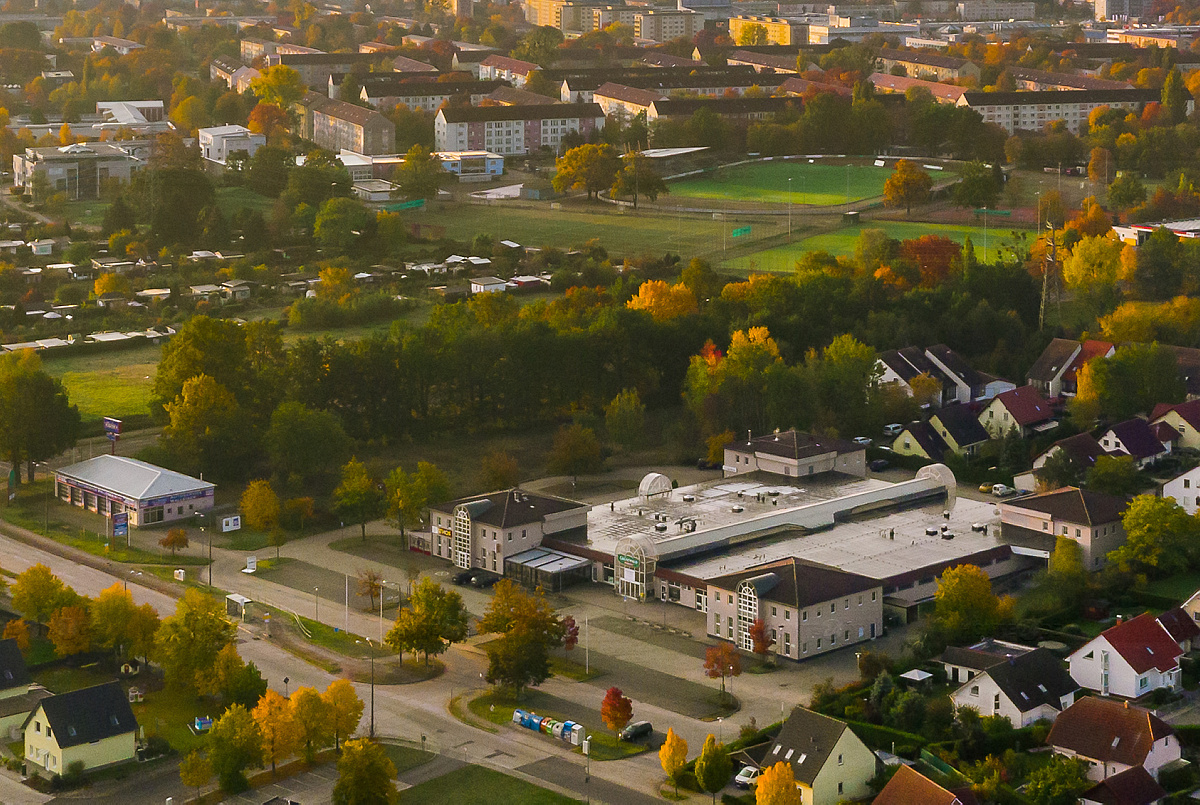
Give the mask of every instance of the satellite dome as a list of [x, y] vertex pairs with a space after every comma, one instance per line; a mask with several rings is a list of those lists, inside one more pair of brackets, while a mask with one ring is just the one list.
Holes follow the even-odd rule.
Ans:
[[651, 497], [657, 495], [669, 494], [672, 488], [672, 482], [668, 477], [660, 473], [649, 473], [641, 480], [638, 490], [639, 495], [645, 497]]

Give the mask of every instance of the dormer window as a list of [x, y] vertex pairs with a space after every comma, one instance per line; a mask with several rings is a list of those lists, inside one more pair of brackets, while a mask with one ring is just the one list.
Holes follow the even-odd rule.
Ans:
[[789, 749], [786, 753], [784, 757], [784, 759], [790, 761], [791, 758], [794, 752], [794, 749]]
[[77, 732], [75, 726], [68, 726], [68, 735], [72, 737], [77, 737]]

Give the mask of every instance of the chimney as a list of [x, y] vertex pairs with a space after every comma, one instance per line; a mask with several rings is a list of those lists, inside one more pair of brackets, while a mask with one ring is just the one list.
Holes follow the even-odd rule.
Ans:
[[1117, 615], [1116, 616], [1116, 625], [1121, 625], [1121, 624], [1123, 620], [1123, 616], [1119, 614]]

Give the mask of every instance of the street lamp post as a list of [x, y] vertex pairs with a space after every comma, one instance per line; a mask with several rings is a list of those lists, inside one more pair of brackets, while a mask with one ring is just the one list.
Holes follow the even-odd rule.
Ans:
[[[375, 735], [375, 708], [374, 704], [375, 682], [374, 666], [375, 654], [375, 646], [369, 638], [364, 639], [370, 650], [369, 654], [370, 666], [370, 721], [369, 734], [372, 739]], [[360, 644], [364, 641], [355, 641]]]
[[791, 189], [792, 185], [792, 177], [788, 176], [788, 239], [791, 243], [792, 235], [792, 193]]
[[314, 586], [314, 621], [319, 624], [319, 587]]
[[387, 581], [382, 579], [380, 581], [380, 602], [379, 625], [379, 643], [382, 644], [384, 637], [384, 597], [386, 590]]

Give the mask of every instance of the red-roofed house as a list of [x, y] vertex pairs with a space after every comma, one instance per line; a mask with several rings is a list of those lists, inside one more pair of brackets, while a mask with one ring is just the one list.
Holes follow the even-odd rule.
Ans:
[[980, 413], [979, 421], [993, 438], [1001, 438], [1015, 429], [1022, 438], [1052, 429], [1057, 426], [1051, 406], [1033, 386], [1027, 385], [997, 395]]
[[1082, 343], [1082, 349], [1075, 357], [1068, 368], [1063, 374], [1062, 381], [1062, 393], [1074, 396], [1077, 392], [1077, 371], [1085, 364], [1096, 358], [1102, 357], [1106, 358], [1111, 357], [1115, 354], [1115, 345], [1109, 342], [1094, 340], [1087, 340]]
[[532, 63], [497, 54], [490, 54], [481, 62], [479, 75], [482, 80], [493, 79], [500, 79], [510, 81], [515, 87], [522, 88], [531, 74], [540, 69], [539, 65]]
[[1104, 694], [1136, 699], [1160, 688], [1179, 689], [1181, 677], [1179, 658], [1185, 653], [1165, 626], [1149, 613], [1145, 613], [1106, 630], [1068, 657], [1070, 675], [1083, 687]]
[[1084, 760], [1089, 764], [1088, 778], [1098, 781], [1109, 779], [1130, 769], [1142, 767], [1156, 780], [1161, 768], [1180, 759], [1182, 750], [1172, 728], [1148, 710], [1110, 699], [1086, 696], [1061, 713], [1054, 723], [1046, 741], [1056, 754]]
[[901, 765], [891, 779], [874, 800], [872, 805], [913, 805], [917, 803], [924, 805], [974, 805], [977, 801], [969, 787], [956, 791], [946, 789], [908, 766]]
[[1200, 635], [1200, 626], [1195, 621], [1192, 615], [1182, 607], [1177, 607], [1162, 613], [1158, 617], [1159, 623], [1164, 627], [1184, 653], [1191, 651], [1195, 638]]
[[1156, 405], [1152, 412], [1150, 421], [1153, 426], [1164, 422], [1179, 434], [1176, 442], [1177, 446], [1183, 448], [1200, 449], [1200, 400], [1193, 400], [1178, 404], [1162, 404]]

